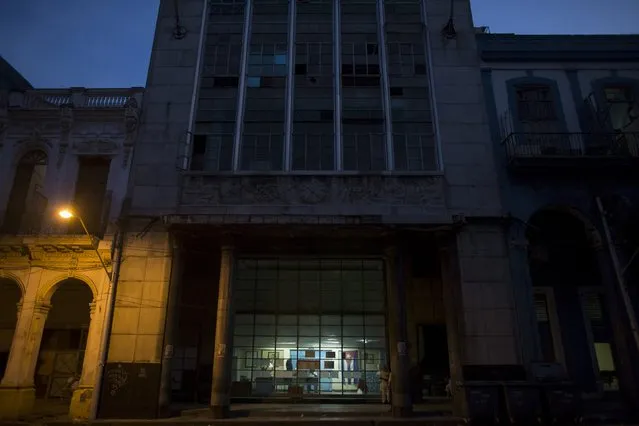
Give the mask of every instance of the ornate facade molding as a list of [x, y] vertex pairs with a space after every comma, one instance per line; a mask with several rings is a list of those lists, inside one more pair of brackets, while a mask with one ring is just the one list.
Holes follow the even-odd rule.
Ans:
[[442, 177], [417, 176], [413, 177], [373, 176], [279, 176], [267, 177], [245, 176], [185, 176], [181, 204], [187, 206], [249, 205], [276, 206], [326, 206], [373, 205], [426, 206], [444, 206]]
[[81, 154], [85, 155], [89, 154], [98, 155], [115, 155], [117, 152], [119, 147], [119, 143], [113, 139], [101, 138], [95, 138], [97, 139], [76, 140], [73, 145], [73, 151], [77, 154]]
[[139, 106], [137, 100], [133, 97], [129, 97], [125, 105], [124, 121], [125, 131], [125, 136], [123, 158], [123, 167], [127, 167], [131, 153], [131, 151], [138, 133], [139, 127]]

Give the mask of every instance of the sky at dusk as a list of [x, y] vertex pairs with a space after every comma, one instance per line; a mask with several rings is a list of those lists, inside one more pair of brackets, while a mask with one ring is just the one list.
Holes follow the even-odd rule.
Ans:
[[[159, 0], [0, 0], [0, 54], [37, 88], [84, 87], [124, 87], [145, 85]], [[475, 26], [487, 25], [493, 33], [545, 34], [620, 34], [639, 33], [639, 0], [473, 0], [472, 4]]]

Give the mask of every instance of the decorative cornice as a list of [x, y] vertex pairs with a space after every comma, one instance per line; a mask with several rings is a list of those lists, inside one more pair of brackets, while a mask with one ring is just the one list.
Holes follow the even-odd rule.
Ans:
[[639, 62], [639, 35], [528, 35], [506, 34], [477, 34], [476, 37], [479, 54], [484, 61], [551, 62]]
[[33, 309], [36, 314], [40, 314], [44, 316], [48, 315], [49, 312], [52, 307], [53, 306], [49, 303], [44, 302], [40, 301], [41, 302], [36, 302]]

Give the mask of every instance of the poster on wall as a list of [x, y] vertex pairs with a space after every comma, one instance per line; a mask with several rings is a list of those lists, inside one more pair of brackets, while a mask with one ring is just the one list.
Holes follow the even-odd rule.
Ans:
[[358, 351], [342, 351], [343, 364], [344, 380], [347, 384], [356, 384], [356, 381], [353, 376], [353, 372], [358, 371], [358, 364], [357, 366], [358, 358]]

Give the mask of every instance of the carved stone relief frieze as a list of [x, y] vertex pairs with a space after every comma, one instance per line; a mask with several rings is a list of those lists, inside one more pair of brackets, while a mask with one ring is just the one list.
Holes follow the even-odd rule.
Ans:
[[53, 148], [53, 144], [50, 138], [44, 136], [45, 126], [41, 123], [31, 123], [30, 131], [28, 132], [26, 137], [23, 137], [19, 139], [14, 143], [14, 147], [17, 148], [25, 145], [32, 146], [34, 150], [43, 146], [43, 145], [49, 148]]
[[428, 206], [444, 206], [441, 177], [345, 176], [288, 176], [266, 177], [242, 176], [229, 177], [213, 176], [189, 176], [185, 179], [181, 201], [182, 205], [258, 205], [277, 206], [300, 205], [381, 205]]
[[96, 139], [79, 140], [74, 142], [73, 147], [74, 152], [78, 154], [112, 155], [116, 154], [119, 146], [118, 142], [111, 139], [96, 138]]

